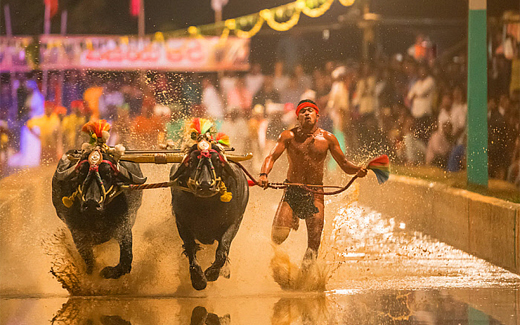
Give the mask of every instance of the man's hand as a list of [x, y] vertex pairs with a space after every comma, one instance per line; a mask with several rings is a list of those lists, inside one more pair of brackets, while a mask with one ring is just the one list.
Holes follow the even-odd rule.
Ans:
[[259, 179], [258, 181], [259, 185], [265, 189], [267, 189], [268, 185], [268, 181], [267, 176], [266, 174], [261, 174]]
[[367, 169], [363, 167], [359, 167], [361, 168], [357, 171], [356, 175], [358, 178], [362, 178], [366, 176], [367, 172]]

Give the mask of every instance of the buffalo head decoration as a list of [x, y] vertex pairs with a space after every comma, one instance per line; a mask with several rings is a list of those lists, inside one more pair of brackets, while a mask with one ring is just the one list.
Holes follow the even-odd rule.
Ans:
[[218, 194], [222, 195], [226, 194], [226, 186], [223, 180], [223, 174], [236, 178], [236, 174], [231, 167], [224, 154], [222, 148], [212, 143], [206, 139], [201, 139], [197, 144], [192, 147], [175, 173], [171, 176], [171, 180], [178, 180], [180, 184], [186, 186], [195, 196], [203, 198], [212, 197]]
[[69, 208], [77, 201], [80, 206], [80, 212], [90, 214], [100, 214], [105, 208], [115, 197], [121, 193], [117, 183], [126, 183], [141, 184], [145, 182], [146, 178], [130, 173], [124, 165], [118, 165], [112, 155], [106, 153], [99, 146], [93, 150], [82, 155], [81, 159], [77, 164], [62, 172], [58, 170], [57, 175], [59, 180], [68, 180], [75, 185], [76, 190], [71, 197], [63, 197], [62, 201], [65, 206]]

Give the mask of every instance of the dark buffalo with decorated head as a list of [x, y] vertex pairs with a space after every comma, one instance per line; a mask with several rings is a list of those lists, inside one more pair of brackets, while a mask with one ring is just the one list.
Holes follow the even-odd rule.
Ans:
[[[223, 148], [215, 143], [210, 136], [198, 136], [198, 143], [191, 147], [183, 161], [178, 168], [172, 167], [170, 174], [170, 181], [176, 181], [177, 186], [172, 187], [172, 210], [175, 217], [179, 234], [184, 244], [184, 251], [189, 260], [189, 267], [192, 284], [195, 289], [202, 290], [207, 286], [207, 282], [217, 280], [221, 269], [227, 261], [231, 243], [237, 233], [246, 208], [249, 196], [248, 184], [244, 173], [235, 165], [231, 165], [227, 160]], [[208, 245], [218, 242], [214, 262], [203, 272], [196, 258], [196, 253], [199, 247], [196, 241]]]
[[141, 184], [146, 181], [138, 164], [118, 160], [113, 154], [109, 153], [106, 146], [101, 145], [93, 147], [80, 153], [64, 155], [59, 162], [52, 180], [52, 200], [58, 216], [66, 224], [70, 231], [77, 249], [86, 264], [86, 272], [91, 275], [94, 265], [93, 246], [106, 242], [113, 238], [118, 241], [120, 249], [120, 261], [115, 267], [106, 266], [100, 273], [103, 278], [118, 278], [130, 272], [133, 257], [132, 250], [132, 228], [135, 222], [137, 212], [142, 202], [142, 193], [138, 191], [121, 191], [120, 184]]

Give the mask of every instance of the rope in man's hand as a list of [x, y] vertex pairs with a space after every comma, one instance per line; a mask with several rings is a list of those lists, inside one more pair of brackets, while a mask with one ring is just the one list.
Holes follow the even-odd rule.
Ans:
[[[368, 163], [366, 168], [361, 169], [356, 175], [351, 178], [345, 187], [329, 185], [313, 185], [298, 183], [290, 183], [286, 182], [282, 183], [267, 183], [267, 176], [265, 173], [261, 174], [261, 178], [258, 182], [244, 166], [237, 162], [233, 162], [239, 166], [250, 179], [248, 182], [249, 186], [259, 186], [265, 189], [269, 188], [278, 189], [284, 189], [290, 186], [298, 186], [303, 188], [312, 193], [324, 195], [333, 195], [338, 194], [348, 189], [357, 178], [366, 175], [366, 171], [370, 170], [374, 172], [380, 185], [388, 180], [390, 172], [389, 159], [387, 155], [381, 155]], [[324, 192], [323, 188], [336, 188], [337, 190], [329, 192]]]

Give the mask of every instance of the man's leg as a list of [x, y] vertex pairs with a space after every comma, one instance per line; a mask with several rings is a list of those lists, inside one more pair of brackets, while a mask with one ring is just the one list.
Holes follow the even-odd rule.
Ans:
[[288, 236], [292, 227], [297, 230], [298, 226], [294, 224], [293, 217], [293, 212], [288, 203], [282, 199], [279, 205], [277, 210], [273, 221], [271, 237], [273, 242], [279, 245], [285, 241]]
[[314, 203], [319, 211], [310, 217], [306, 218], [307, 231], [308, 237], [308, 248], [305, 254], [304, 259], [312, 258], [317, 256], [324, 224], [324, 196], [316, 194], [314, 198]]

